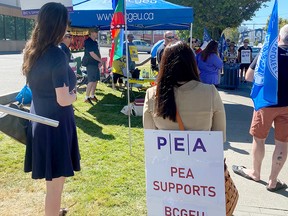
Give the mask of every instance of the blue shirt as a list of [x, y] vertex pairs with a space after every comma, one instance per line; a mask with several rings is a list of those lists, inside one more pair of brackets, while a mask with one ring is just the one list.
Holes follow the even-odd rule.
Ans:
[[210, 54], [205, 62], [204, 60], [203, 60], [200, 52], [196, 57], [197, 62], [199, 70], [200, 70], [200, 79], [203, 83], [210, 84], [215, 84], [215, 85], [219, 84], [219, 70], [223, 67], [223, 63], [219, 56], [214, 53]]

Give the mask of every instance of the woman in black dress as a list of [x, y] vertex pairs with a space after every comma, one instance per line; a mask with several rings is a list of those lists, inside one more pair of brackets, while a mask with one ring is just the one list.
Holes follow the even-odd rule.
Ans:
[[74, 176], [74, 171], [80, 171], [80, 157], [73, 109], [72, 104], [76, 99], [76, 94], [74, 90], [76, 83], [76, 79], [75, 75], [69, 66], [65, 53], [58, 47], [66, 31], [68, 20], [68, 13], [66, 8], [60, 3], [47, 3], [41, 8], [30, 40], [28, 41], [24, 50], [23, 74], [26, 76], [33, 95], [30, 112], [42, 116], [59, 121], [59, 126], [55, 128], [32, 121], [28, 133], [24, 169], [25, 172], [32, 172], [32, 179], [41, 179], [45, 178], [46, 182], [45, 216], [54, 216], [59, 214], [61, 203], [61, 195], [66, 177]]

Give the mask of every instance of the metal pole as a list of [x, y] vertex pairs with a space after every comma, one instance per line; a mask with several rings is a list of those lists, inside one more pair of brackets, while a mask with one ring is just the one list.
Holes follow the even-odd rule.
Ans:
[[124, 10], [125, 28], [125, 38], [126, 44], [125, 42], [126, 48], [125, 46], [126, 52], [126, 61], [127, 79], [127, 94], [128, 112], [128, 119], [129, 131], [128, 133], [129, 137], [130, 155], [132, 154], [132, 148], [131, 131], [131, 114], [130, 97], [130, 85], [129, 81], [130, 75], [128, 62], [128, 51], [129, 53], [128, 46], [127, 28], [126, 5], [126, 0], [124, 0]]
[[189, 45], [192, 50], [192, 33], [193, 23], [191, 23], [190, 28], [190, 44]]
[[50, 126], [54, 127], [58, 127], [59, 123], [59, 121], [54, 120], [44, 117], [30, 113], [23, 111], [12, 108], [2, 105], [0, 105], [0, 111], [11, 115], [26, 119], [28, 119], [28, 120], [40, 123]]

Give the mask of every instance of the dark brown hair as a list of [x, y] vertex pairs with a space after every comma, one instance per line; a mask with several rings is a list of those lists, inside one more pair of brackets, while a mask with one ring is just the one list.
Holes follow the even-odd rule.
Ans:
[[217, 42], [214, 40], [213, 40], [209, 42], [206, 48], [202, 51], [200, 55], [204, 62], [206, 62], [206, 61], [210, 55], [214, 53], [215, 54], [219, 53], [218, 52], [218, 42]]
[[196, 62], [195, 57], [190, 47], [186, 44], [181, 41], [174, 41], [166, 46], [164, 50], [160, 65], [160, 69], [159, 74], [157, 79], [156, 106], [156, 114], [164, 118], [167, 118], [175, 122], [176, 120], [176, 106], [174, 92], [174, 88], [179, 86], [184, 83], [193, 80], [200, 81], [198, 69]]
[[33, 65], [38, 58], [52, 45], [56, 46], [61, 42], [66, 31], [68, 20], [68, 13], [66, 8], [61, 3], [50, 2], [42, 6], [37, 17], [36, 24], [32, 32], [31, 38], [26, 44], [24, 51], [24, 59], [22, 69], [23, 74], [27, 76]]

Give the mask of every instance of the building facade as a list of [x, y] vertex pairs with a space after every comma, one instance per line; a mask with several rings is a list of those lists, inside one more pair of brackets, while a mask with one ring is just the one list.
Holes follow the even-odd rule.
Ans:
[[255, 29], [251, 30], [247, 30], [240, 33], [239, 38], [239, 44], [243, 44], [244, 39], [249, 39], [250, 45], [253, 46], [257, 46], [259, 44], [263, 44], [266, 35], [266, 31], [262, 29]]
[[26, 42], [29, 38], [35, 22], [33, 17], [23, 17], [20, 6], [20, 0], [0, 0], [0, 53], [21, 52], [24, 47]]

